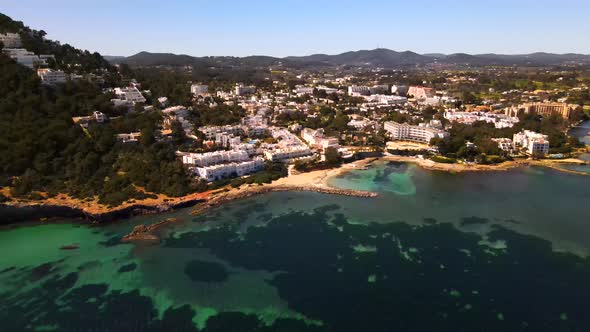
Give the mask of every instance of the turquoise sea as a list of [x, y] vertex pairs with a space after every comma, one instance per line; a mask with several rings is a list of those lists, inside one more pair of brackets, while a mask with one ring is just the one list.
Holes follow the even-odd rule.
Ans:
[[[524, 168], [501, 172], [451, 174], [424, 170], [411, 164], [380, 162], [365, 170], [355, 170], [329, 180], [331, 186], [380, 192], [378, 198], [360, 198], [296, 192], [271, 193], [227, 204], [195, 217], [186, 209], [167, 214], [143, 216], [101, 226], [91, 226], [80, 220], [62, 220], [49, 223], [27, 223], [0, 228], [0, 331], [589, 331], [590, 317], [586, 312], [590, 301], [590, 209], [590, 177], [561, 173], [545, 168]], [[161, 230], [162, 243], [154, 245], [121, 244], [120, 238], [138, 224], [152, 223], [172, 216], [182, 220]], [[62, 245], [79, 244], [78, 250], [59, 250]]]

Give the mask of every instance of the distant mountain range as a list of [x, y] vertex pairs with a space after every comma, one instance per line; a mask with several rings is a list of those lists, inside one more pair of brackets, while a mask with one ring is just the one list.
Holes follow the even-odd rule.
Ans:
[[390, 68], [435, 65], [478, 66], [491, 66], [495, 65], [512, 66], [559, 66], [576, 64], [581, 65], [590, 65], [590, 55], [568, 53], [570, 54], [537, 53], [517, 55], [487, 54], [472, 55], [463, 53], [449, 54], [420, 54], [409, 51], [399, 52], [387, 49], [380, 48], [378, 49], [353, 51], [335, 55], [317, 54], [306, 56], [292, 56], [281, 58], [265, 56], [231, 57], [227, 56], [213, 57], [195, 57], [187, 55], [180, 55], [169, 53], [156, 53], [142, 52], [128, 57], [106, 56], [104, 57], [114, 63], [124, 63], [134, 66], [184, 66], [188, 65], [199, 66], [216, 66], [220, 67], [229, 66], [249, 66], [253, 67], [270, 66], [281, 66], [298, 68], [315, 67], [351, 66], [358, 67], [386, 67]]

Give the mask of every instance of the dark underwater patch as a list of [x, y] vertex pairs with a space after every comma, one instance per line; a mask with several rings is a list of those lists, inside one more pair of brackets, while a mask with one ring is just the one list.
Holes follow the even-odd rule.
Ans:
[[489, 219], [485, 218], [484, 218], [473, 216], [469, 217], [465, 217], [461, 219], [460, 225], [462, 226], [477, 225], [481, 224], [485, 224], [489, 223]]
[[201, 282], [223, 282], [227, 280], [229, 275], [227, 271], [224, 266], [218, 263], [196, 260], [190, 260], [185, 266], [184, 272], [192, 281]]
[[[573, 326], [590, 326], [590, 320], [584, 313], [583, 305], [590, 296], [590, 288], [585, 281], [590, 275], [588, 263], [576, 256], [552, 252], [549, 242], [496, 226], [490, 235], [490, 241], [505, 240], [509, 249], [491, 255], [489, 248], [480, 245], [481, 236], [460, 231], [450, 223], [435, 223], [417, 227], [402, 223], [358, 225], [343, 223], [347, 218], [342, 215], [333, 217], [320, 210], [310, 213], [294, 212], [276, 217], [263, 228], [253, 228], [243, 235], [244, 241], [231, 241], [238, 236], [229, 226], [211, 230], [215, 235], [199, 237], [201, 245], [233, 265], [255, 270], [282, 271], [270, 283], [275, 286], [290, 308], [310, 318], [323, 321], [328, 331], [431, 331], [477, 331], [484, 325], [488, 331], [567, 331]], [[467, 224], [488, 223], [488, 219], [474, 217], [463, 220]], [[369, 252], [356, 252], [351, 248], [359, 244], [376, 249]], [[260, 327], [244, 325], [256, 330]]]
[[107, 247], [111, 247], [115, 246], [120, 245], [122, 244], [121, 240], [122, 236], [120, 236], [116, 235], [111, 237], [105, 241], [102, 241], [98, 243], [101, 245]]
[[268, 221], [272, 219], [273, 218], [273, 214], [271, 213], [264, 213], [259, 215], [258, 215], [256, 219], [260, 221]]
[[119, 273], [123, 273], [130, 272], [136, 270], [137, 266], [137, 264], [135, 263], [129, 263], [131, 264], [127, 264], [120, 267], [118, 271]]
[[521, 224], [521, 222], [514, 219], [505, 219], [504, 222], [514, 224]]
[[31, 271], [30, 280], [34, 282], [44, 278], [49, 275], [54, 271], [54, 263], [44, 263], [31, 269]]
[[434, 218], [423, 218], [423, 222], [426, 224], [430, 224], [430, 225], [438, 223], [438, 221]]

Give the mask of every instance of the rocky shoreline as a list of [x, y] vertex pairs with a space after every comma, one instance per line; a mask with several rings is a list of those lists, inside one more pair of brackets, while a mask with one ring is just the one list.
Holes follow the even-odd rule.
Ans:
[[12, 224], [25, 221], [40, 220], [51, 218], [67, 218], [82, 219], [94, 223], [107, 223], [139, 215], [156, 214], [193, 206], [204, 201], [202, 198], [173, 203], [167, 203], [156, 205], [147, 205], [137, 204], [101, 213], [91, 213], [87, 212], [82, 209], [68, 206], [35, 204], [36, 205], [14, 205], [0, 204], [0, 224]]

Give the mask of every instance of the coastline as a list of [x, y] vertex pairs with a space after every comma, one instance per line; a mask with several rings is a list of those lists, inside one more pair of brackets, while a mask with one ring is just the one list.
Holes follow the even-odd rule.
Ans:
[[[246, 198], [266, 193], [274, 192], [295, 191], [318, 192], [318, 193], [366, 198], [373, 198], [378, 196], [378, 193], [366, 191], [335, 188], [328, 185], [328, 180], [332, 177], [356, 168], [353, 166], [346, 166], [325, 170], [321, 170], [298, 174], [276, 180], [270, 184], [258, 185], [253, 184], [231, 189], [210, 197], [207, 201], [197, 205], [190, 214], [197, 215], [228, 202]], [[355, 165], [359, 164], [351, 163]]]
[[456, 163], [452, 164], [438, 163], [428, 159], [423, 159], [414, 157], [398, 156], [391, 155], [380, 158], [381, 160], [398, 162], [413, 163], [425, 169], [430, 170], [441, 171], [453, 173], [470, 172], [506, 171], [514, 168], [532, 166], [545, 167], [567, 173], [585, 176], [589, 176], [590, 174], [560, 167], [558, 165], [590, 165], [588, 162], [578, 159], [573, 158], [563, 159], [543, 159], [539, 160], [525, 159], [518, 159], [511, 161], [506, 161], [499, 164], [488, 165], [474, 164], [462, 164]]
[[234, 188], [228, 187], [201, 193], [196, 193], [176, 198], [168, 197], [164, 195], [140, 201], [131, 201], [115, 207], [110, 207], [99, 204], [96, 200], [88, 201], [73, 199], [63, 194], [40, 201], [23, 200], [0, 204], [1, 224], [12, 224], [28, 220], [44, 220], [48, 218], [77, 218], [86, 220], [92, 223], [106, 223], [138, 215], [162, 213], [177, 209], [195, 206], [193, 214], [199, 214], [211, 208], [232, 201], [270, 192], [291, 191], [305, 191], [370, 198], [379, 195], [376, 193], [335, 188], [328, 185], [328, 180], [332, 177], [337, 176], [356, 169], [364, 169], [374, 162], [385, 161], [412, 163], [427, 170], [440, 171], [453, 173], [472, 172], [505, 171], [519, 167], [540, 166], [571, 174], [589, 176], [590, 174], [560, 167], [565, 164], [589, 165], [587, 161], [572, 158], [560, 160], [520, 160], [508, 161], [494, 165], [454, 164], [437, 163], [431, 160], [404, 156], [385, 155], [385, 156], [363, 159], [335, 168], [291, 175], [277, 180], [269, 184], [258, 185], [252, 184]]

